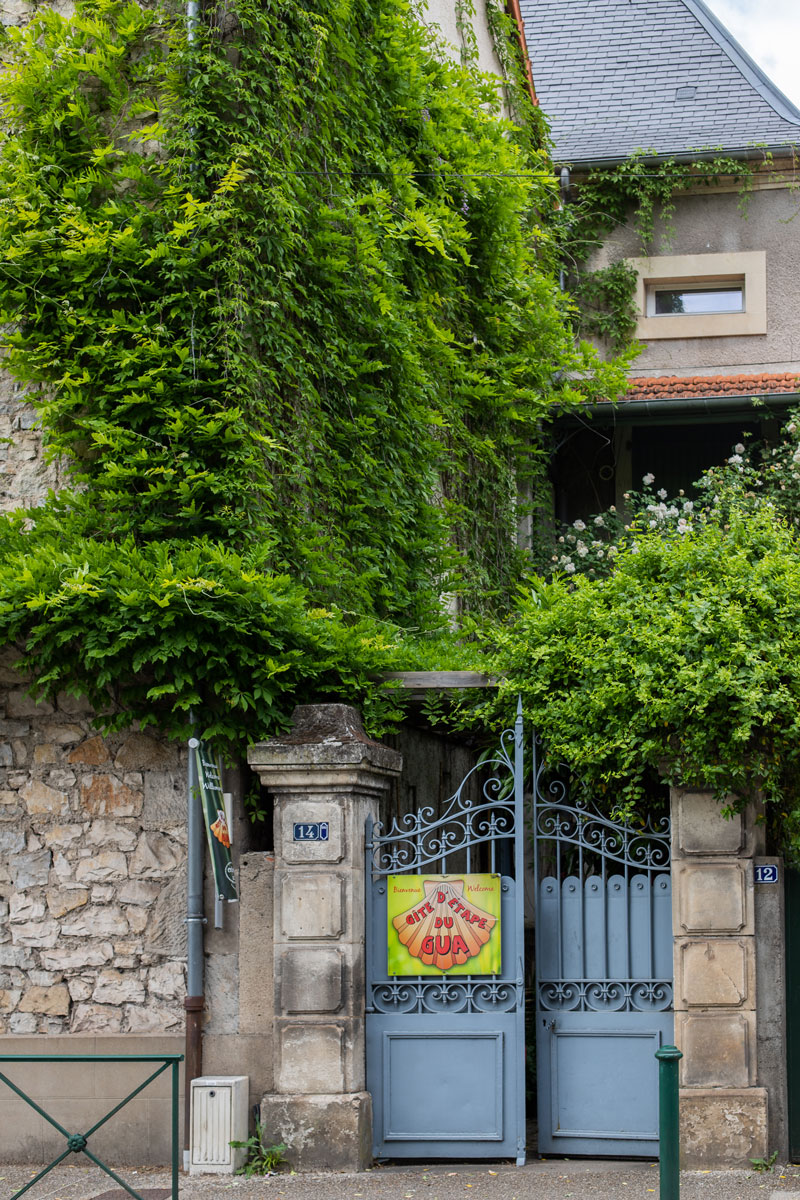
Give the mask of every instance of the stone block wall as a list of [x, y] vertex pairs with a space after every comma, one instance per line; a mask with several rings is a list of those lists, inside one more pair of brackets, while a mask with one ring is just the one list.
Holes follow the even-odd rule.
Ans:
[[25, 691], [25, 682], [13, 667], [14, 655], [7, 651], [0, 656], [0, 1034], [180, 1033], [183, 1027], [185, 916], [186, 771], [183, 751], [152, 734], [134, 731], [103, 738], [91, 725], [92, 714], [85, 703], [63, 694], [55, 703], [35, 704]]
[[[284, 737], [250, 747], [249, 760], [274, 798], [275, 843], [273, 957], [276, 986], [271, 998], [275, 1046], [274, 1085], [261, 1097], [261, 1122], [271, 1135], [288, 1146], [288, 1161], [298, 1169], [364, 1170], [371, 1160], [371, 1097], [365, 1090], [365, 822], [368, 814], [375, 816], [402, 764], [400, 753], [367, 739], [357, 711], [343, 704], [298, 706], [293, 715], [293, 729]], [[309, 841], [295, 838], [297, 826], [325, 821], [329, 838]]]
[[757, 1036], [756, 951], [754, 908], [753, 857], [759, 848], [752, 810], [723, 819], [719, 804], [710, 793], [673, 789], [673, 912], [676, 1045], [684, 1053], [680, 1065], [681, 1154], [684, 1166], [747, 1165], [750, 1158], [765, 1157], [768, 1152], [768, 1102], [766, 1089], [759, 1085]]

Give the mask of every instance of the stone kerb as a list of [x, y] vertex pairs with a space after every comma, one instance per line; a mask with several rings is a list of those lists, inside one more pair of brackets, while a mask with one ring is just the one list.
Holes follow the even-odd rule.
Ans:
[[313, 705], [296, 708], [290, 733], [281, 738], [252, 747], [247, 758], [273, 796], [275, 806], [274, 953], [275, 977], [275, 1088], [262, 1099], [261, 1118], [272, 1139], [286, 1142], [292, 1164], [300, 1168], [365, 1169], [371, 1157], [371, 1099], [365, 1088], [364, 1008], [364, 914], [365, 896], [364, 829], [368, 812], [374, 816], [403, 762], [400, 754], [367, 738], [356, 709], [343, 705]]
[[681, 1062], [681, 1149], [684, 1166], [740, 1165], [767, 1154], [767, 1092], [758, 1086], [753, 857], [758, 847], [752, 809], [723, 819], [719, 802], [708, 792], [673, 789], [671, 796], [673, 819], [673, 911], [676, 1045], [684, 1052]]

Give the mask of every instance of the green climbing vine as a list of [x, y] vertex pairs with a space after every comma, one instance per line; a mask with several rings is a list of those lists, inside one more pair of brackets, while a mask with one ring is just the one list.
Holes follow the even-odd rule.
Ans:
[[5, 29], [0, 97], [8, 134], [0, 151], [0, 320], [6, 365], [36, 405], [47, 451], [67, 465], [70, 485], [38, 508], [0, 522], [0, 637], [16, 644], [40, 691], [84, 691], [113, 723], [152, 722], [177, 735], [193, 707], [207, 731], [233, 745], [265, 734], [305, 695], [367, 698], [373, 728], [382, 720], [370, 678], [379, 667], [442, 651], [449, 607], [476, 614], [502, 610], [525, 565], [515, 537], [521, 491], [535, 491], [545, 463], [541, 429], [554, 405], [621, 390], [623, 370], [574, 345], [567, 304], [555, 282], [557, 243], [550, 222], [553, 187], [537, 115], [527, 132], [502, 117], [496, 80], [447, 58], [404, 0], [241, 0], [205, 14], [189, 43], [181, 11], [118, 0], [80, 0], [71, 18], [41, 8], [26, 27]]

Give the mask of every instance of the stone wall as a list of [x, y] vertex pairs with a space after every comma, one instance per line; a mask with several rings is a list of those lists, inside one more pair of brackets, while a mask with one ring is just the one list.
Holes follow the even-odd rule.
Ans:
[[758, 1020], [753, 862], [763, 836], [751, 810], [726, 820], [721, 816], [719, 802], [708, 792], [673, 789], [673, 912], [676, 1046], [683, 1052], [680, 1069], [681, 1158], [686, 1167], [725, 1165], [746, 1166], [749, 1160], [768, 1155], [768, 1092], [761, 1084], [758, 1059]]
[[44, 499], [49, 488], [56, 489], [64, 485], [63, 473], [54, 462], [47, 462], [43, 451], [41, 435], [35, 427], [36, 415], [33, 406], [26, 401], [24, 392], [19, 385], [14, 383], [5, 371], [0, 371], [0, 511], [9, 511], [38, 504]]
[[0, 661], [0, 1034], [173, 1033], [183, 1028], [185, 925], [186, 772], [183, 751], [151, 734], [134, 731], [104, 738], [91, 726], [91, 712], [84, 702], [63, 694], [53, 703], [34, 704], [6, 650]]

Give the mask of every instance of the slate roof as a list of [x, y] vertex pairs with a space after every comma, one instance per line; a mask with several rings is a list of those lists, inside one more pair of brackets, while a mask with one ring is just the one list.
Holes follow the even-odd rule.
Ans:
[[694, 376], [684, 377], [667, 376], [634, 378], [629, 381], [629, 389], [624, 397], [625, 401], [675, 399], [694, 397], [729, 396], [761, 396], [785, 393], [796, 394], [800, 391], [800, 375], [793, 373], [774, 374]]
[[537, 95], [551, 123], [556, 162], [575, 165], [622, 160], [638, 149], [666, 156], [721, 149], [733, 155], [761, 145], [777, 149], [800, 143], [800, 112], [782, 95], [700, 0], [519, 0]]

